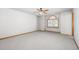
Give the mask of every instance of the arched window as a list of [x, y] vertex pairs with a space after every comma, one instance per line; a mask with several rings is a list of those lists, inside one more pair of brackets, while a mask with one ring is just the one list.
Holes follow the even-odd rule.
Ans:
[[58, 18], [55, 16], [50, 16], [48, 19], [48, 27], [57, 27], [55, 28], [59, 27]]

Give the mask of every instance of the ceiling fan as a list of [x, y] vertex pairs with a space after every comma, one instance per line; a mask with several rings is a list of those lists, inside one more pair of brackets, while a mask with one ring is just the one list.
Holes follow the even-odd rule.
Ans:
[[41, 15], [46, 15], [48, 11], [48, 9], [44, 8], [38, 8], [40, 9], [36, 9], [35, 12], [40, 14]]

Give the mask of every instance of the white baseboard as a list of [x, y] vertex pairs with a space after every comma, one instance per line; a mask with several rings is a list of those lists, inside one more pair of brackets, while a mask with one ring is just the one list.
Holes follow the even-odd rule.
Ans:
[[24, 33], [18, 33], [14, 35], [5, 36], [1, 36], [0, 39], [0, 40], [3, 39], [4, 39], [17, 36], [27, 34], [38, 31], [37, 30], [33, 31]]

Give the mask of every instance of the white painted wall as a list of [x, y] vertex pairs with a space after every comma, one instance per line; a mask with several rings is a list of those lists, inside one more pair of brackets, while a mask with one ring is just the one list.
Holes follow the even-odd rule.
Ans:
[[47, 26], [47, 22], [48, 18], [50, 15], [49, 16], [45, 16], [45, 19], [44, 17], [40, 17], [39, 21], [40, 19], [39, 23], [40, 21], [40, 26], [39, 26], [41, 31], [42, 30], [44, 29], [49, 31], [60, 32], [63, 34], [73, 35], [72, 34], [72, 13], [69, 11], [66, 12], [62, 12], [61, 14], [56, 14], [54, 15], [58, 18], [59, 22], [59, 28], [48, 28]]
[[44, 31], [46, 28], [46, 18], [45, 20], [46, 17], [45, 16], [41, 16], [40, 19], [40, 30]]
[[[46, 30], [51, 31], [58, 32], [62, 32], [60, 33], [65, 34], [72, 35], [72, 12], [70, 11], [65, 11], [67, 12], [58, 13], [60, 14], [56, 14], [54, 15], [58, 18], [59, 22], [59, 28], [46, 28]], [[47, 18], [48, 20], [48, 17]]]
[[37, 16], [37, 30], [40, 30], [40, 16]]
[[10, 36], [23, 33], [29, 32], [37, 30], [37, 17], [33, 15], [26, 13], [15, 10], [11, 9], [4, 8], [0, 8], [0, 38], [7, 37], [5, 36]]
[[60, 14], [56, 14], [54, 15], [58, 18], [59, 22], [59, 28], [49, 28], [47, 27], [47, 23], [48, 17], [51, 15], [48, 16], [44, 16], [46, 17], [40, 16], [39, 19], [39, 26], [38, 26], [40, 30], [44, 30], [44, 29], [49, 31], [60, 32], [63, 34], [72, 35], [72, 12], [70, 11], [65, 11], [67, 12], [58, 13]]
[[44, 31], [45, 29], [45, 19], [46, 21], [45, 16], [38, 16], [38, 30], [40, 30]]
[[79, 8], [75, 8], [74, 10], [73, 8], [74, 16], [74, 38], [79, 48]]
[[72, 35], [72, 12], [68, 11], [69, 12], [64, 12], [60, 14], [60, 19], [59, 17], [60, 21], [60, 31], [63, 35], [64, 34]]

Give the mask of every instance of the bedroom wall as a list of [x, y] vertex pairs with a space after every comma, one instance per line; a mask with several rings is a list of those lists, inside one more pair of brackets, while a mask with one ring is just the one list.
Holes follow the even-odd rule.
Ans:
[[70, 11], [65, 12], [61, 13], [59, 17], [60, 21], [60, 32], [63, 34], [72, 35], [72, 12]]
[[73, 8], [74, 18], [74, 38], [79, 48], [79, 8], [75, 8], [74, 10]]
[[0, 38], [11, 36], [23, 33], [31, 32], [37, 30], [37, 17], [33, 15], [26, 13], [15, 10], [6, 8], [0, 8]]
[[43, 16], [39, 16], [38, 21], [39, 21], [38, 25], [39, 24], [38, 28], [39, 26], [39, 30], [43, 30], [42, 31], [46, 30], [46, 22], [45, 24], [46, 20], [45, 18], [47, 17]]
[[52, 15], [44, 16], [39, 16], [38, 20], [39, 18], [39, 24], [38, 22], [39, 26], [40, 31], [41, 30], [45, 30], [55, 32], [59, 32], [63, 34], [72, 35], [72, 12], [70, 11], [64, 11], [66, 12], [57, 13], [59, 14], [54, 14], [54, 17], [55, 15], [58, 19], [59, 21], [59, 27], [57, 28], [51, 27], [53, 28], [48, 28], [47, 25], [47, 21], [49, 16], [50, 16]]

